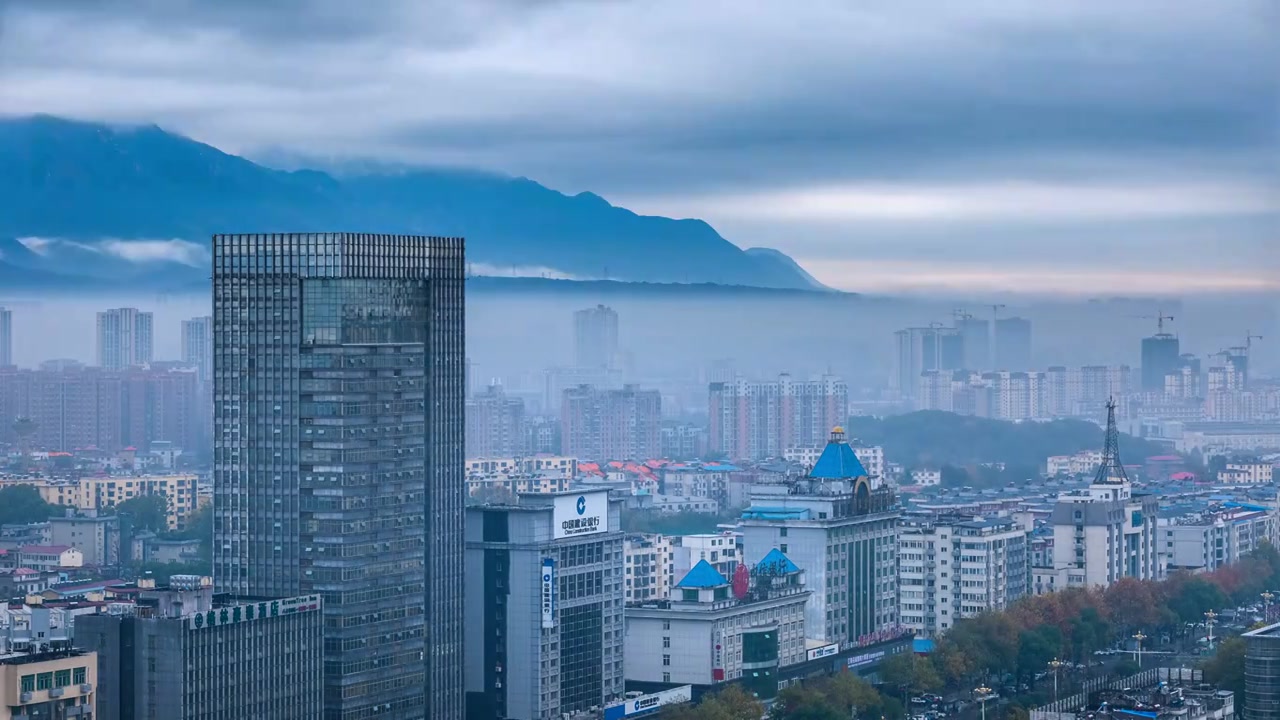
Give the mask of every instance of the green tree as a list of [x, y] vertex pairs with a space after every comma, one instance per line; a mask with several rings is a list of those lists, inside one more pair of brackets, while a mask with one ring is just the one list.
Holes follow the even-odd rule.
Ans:
[[1202, 669], [1206, 680], [1220, 687], [1234, 692], [1238, 703], [1243, 703], [1245, 695], [1245, 682], [1244, 669], [1246, 641], [1237, 635], [1222, 641], [1218, 646], [1214, 655], [1203, 662]]
[[1030, 677], [1046, 668], [1049, 662], [1060, 654], [1063, 646], [1063, 637], [1058, 627], [1051, 625], [1042, 625], [1031, 629], [1022, 631], [1019, 636], [1018, 663], [1019, 674], [1025, 677]]
[[44, 501], [36, 487], [32, 485], [8, 485], [0, 489], [0, 524], [27, 524], [45, 521], [58, 511], [57, 507]]
[[1072, 649], [1077, 660], [1083, 661], [1094, 652], [1107, 646], [1111, 643], [1113, 635], [1110, 626], [1102, 617], [1096, 608], [1088, 607], [1083, 610], [1078, 617], [1070, 622], [1071, 627]]
[[868, 682], [854, 673], [843, 669], [827, 681], [828, 695], [837, 706], [848, 711], [854, 716], [860, 716], [880, 708], [883, 703], [880, 693]]
[[1183, 622], [1201, 622], [1206, 611], [1222, 608], [1226, 604], [1227, 598], [1218, 586], [1200, 576], [1196, 576], [1183, 579], [1168, 601], [1168, 605]]
[[130, 519], [130, 525], [133, 532], [149, 531], [161, 534], [169, 532], [168, 515], [169, 504], [166, 496], [154, 494], [138, 496], [117, 504], [115, 508], [117, 515], [128, 515]]
[[737, 685], [730, 685], [718, 693], [705, 698], [696, 705], [688, 703], [665, 706], [660, 712], [659, 717], [663, 720], [760, 720], [764, 713], [763, 705], [753, 696]]
[[211, 503], [200, 507], [188, 517], [183, 529], [167, 536], [176, 539], [182, 539], [186, 540], [195, 539], [200, 541], [200, 558], [207, 560], [211, 559], [211, 550], [213, 534], [213, 516]]
[[886, 684], [904, 687], [916, 693], [936, 691], [943, 688], [943, 681], [931, 661], [913, 653], [906, 652], [897, 654], [885, 659], [880, 665], [879, 674]]

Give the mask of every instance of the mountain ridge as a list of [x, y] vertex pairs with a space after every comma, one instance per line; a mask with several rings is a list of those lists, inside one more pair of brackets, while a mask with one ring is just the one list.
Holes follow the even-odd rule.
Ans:
[[[72, 247], [101, 248], [104, 241], [189, 242], [207, 247], [210, 236], [222, 232], [328, 232], [338, 229], [467, 237], [469, 261], [480, 265], [556, 274], [565, 278], [668, 283], [684, 282], [816, 290], [825, 288], [785, 255], [750, 253], [728, 241], [702, 220], [640, 215], [589, 191], [568, 196], [529, 179], [467, 170], [422, 168], [338, 177], [315, 169], [277, 170], [151, 125], [122, 127], [43, 116], [0, 119], [0, 240], [1, 259], [12, 263], [13, 243], [29, 237], [57, 241], [38, 257], [24, 256], [22, 268], [79, 275]], [[154, 258], [136, 278], [141, 283], [158, 272], [207, 271]]]

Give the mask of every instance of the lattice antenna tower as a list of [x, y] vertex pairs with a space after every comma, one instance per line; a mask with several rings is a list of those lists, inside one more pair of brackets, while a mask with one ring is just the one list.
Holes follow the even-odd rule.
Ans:
[[1115, 416], [1116, 404], [1113, 398], [1109, 398], [1106, 406], [1108, 412], [1102, 461], [1095, 479], [1095, 484], [1113, 484], [1129, 482], [1119, 455], [1119, 433]]

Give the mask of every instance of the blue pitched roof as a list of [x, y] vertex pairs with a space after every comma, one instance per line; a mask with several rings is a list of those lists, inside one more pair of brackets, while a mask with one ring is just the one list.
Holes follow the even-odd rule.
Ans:
[[700, 560], [676, 585], [681, 588], [710, 588], [726, 585], [730, 582], [718, 571], [705, 560]]
[[846, 479], [867, 476], [867, 471], [859, 460], [851, 447], [845, 442], [832, 440], [827, 445], [809, 473], [809, 477], [820, 479]]
[[772, 574], [787, 574], [798, 572], [799, 568], [784, 554], [777, 548], [773, 548], [757, 565], [757, 570], [762, 570], [767, 571]]

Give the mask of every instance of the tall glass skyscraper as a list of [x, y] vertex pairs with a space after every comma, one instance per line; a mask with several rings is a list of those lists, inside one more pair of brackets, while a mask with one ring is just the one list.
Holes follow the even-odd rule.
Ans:
[[316, 592], [323, 599], [325, 720], [461, 719], [462, 715], [464, 444], [464, 244], [462, 239], [360, 234], [273, 234], [214, 236], [214, 446], [215, 580], [220, 590], [248, 596], [286, 597]]

